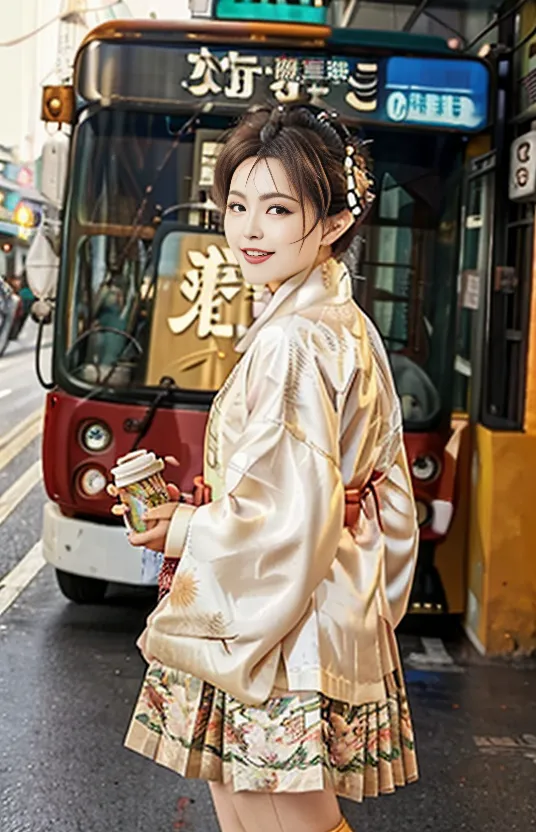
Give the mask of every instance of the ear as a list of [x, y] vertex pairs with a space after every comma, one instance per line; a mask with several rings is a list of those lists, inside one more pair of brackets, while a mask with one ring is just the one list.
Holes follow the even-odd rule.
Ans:
[[337, 214], [327, 218], [324, 224], [323, 235], [321, 241], [321, 245], [330, 246], [334, 244], [350, 227], [356, 220], [349, 209], [345, 209]]

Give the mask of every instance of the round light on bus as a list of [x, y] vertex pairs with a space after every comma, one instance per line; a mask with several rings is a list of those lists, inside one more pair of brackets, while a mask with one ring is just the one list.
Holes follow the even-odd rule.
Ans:
[[111, 442], [112, 436], [111, 432], [105, 424], [99, 422], [95, 422], [87, 425], [82, 432], [82, 444], [85, 449], [92, 453], [98, 453], [107, 449]]
[[411, 468], [414, 477], [421, 482], [428, 482], [434, 479], [438, 476], [440, 469], [440, 463], [433, 455], [423, 455], [415, 458], [412, 462]]
[[107, 484], [107, 480], [106, 477], [102, 471], [96, 468], [87, 468], [80, 474], [79, 484], [81, 492], [87, 496], [93, 497], [103, 492]]
[[432, 515], [432, 511], [431, 507], [424, 503], [418, 500], [416, 503], [417, 514], [418, 524], [421, 527], [427, 524], [430, 520]]

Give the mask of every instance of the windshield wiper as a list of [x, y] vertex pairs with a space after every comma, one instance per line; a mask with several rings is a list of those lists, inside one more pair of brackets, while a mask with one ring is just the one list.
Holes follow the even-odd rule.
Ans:
[[125, 429], [130, 431], [137, 430], [138, 434], [137, 438], [132, 446], [131, 451], [137, 450], [141, 442], [148, 432], [152, 424], [158, 408], [178, 388], [173, 378], [164, 375], [159, 382], [159, 389], [144, 416], [141, 420], [129, 419], [125, 424]]

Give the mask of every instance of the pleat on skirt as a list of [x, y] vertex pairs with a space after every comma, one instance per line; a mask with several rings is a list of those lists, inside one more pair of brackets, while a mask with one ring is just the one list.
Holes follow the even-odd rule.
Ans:
[[186, 777], [232, 784], [233, 791], [300, 792], [333, 788], [338, 795], [360, 802], [365, 798], [391, 793], [418, 778], [418, 771], [412, 722], [402, 675], [399, 670], [385, 676], [385, 696], [378, 702], [354, 705], [329, 698], [318, 692], [280, 692], [261, 706], [247, 706], [220, 690], [186, 673], [165, 667], [155, 660], [148, 669], [125, 741], [127, 747]]

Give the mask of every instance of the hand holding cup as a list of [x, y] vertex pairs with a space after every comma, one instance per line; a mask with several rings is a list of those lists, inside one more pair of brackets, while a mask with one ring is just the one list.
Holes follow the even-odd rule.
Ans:
[[[156, 469], [150, 477], [134, 479], [132, 467], [140, 466], [140, 461], [147, 462], [140, 456], [146, 451], [141, 451], [118, 460], [118, 467], [112, 470], [117, 483], [107, 486], [107, 493], [114, 498], [119, 498], [120, 502], [112, 507], [111, 511], [116, 516], [122, 516], [129, 530], [129, 541], [132, 545], [146, 547], [154, 551], [163, 552], [171, 519], [176, 509], [180, 495], [178, 487], [171, 483], [165, 483], [159, 473], [164, 466], [164, 461], [157, 461], [153, 454], [152, 467]], [[167, 456], [165, 462], [178, 466], [178, 461], [173, 457]]]

